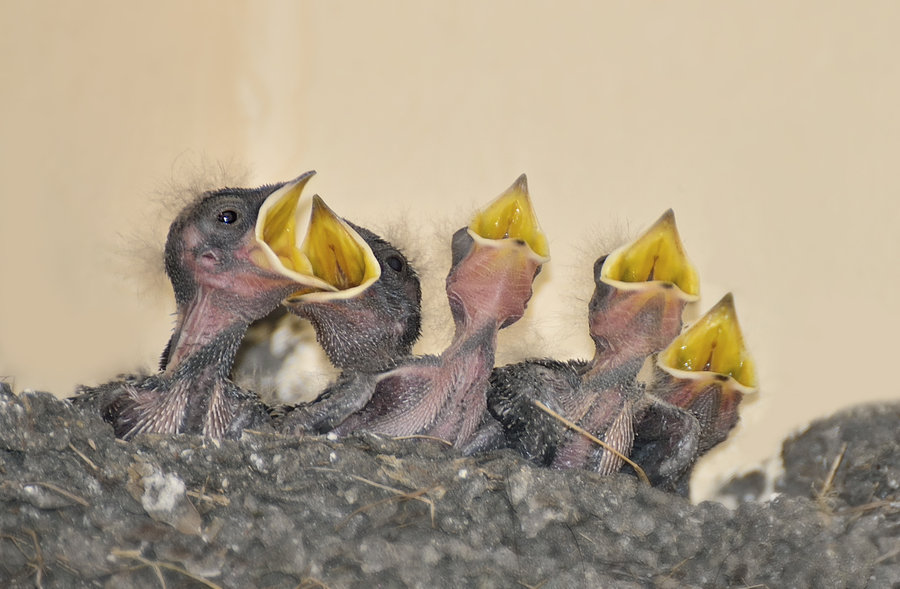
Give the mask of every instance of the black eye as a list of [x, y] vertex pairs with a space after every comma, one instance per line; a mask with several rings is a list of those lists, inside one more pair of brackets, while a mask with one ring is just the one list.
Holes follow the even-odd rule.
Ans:
[[218, 221], [226, 225], [235, 223], [238, 219], [238, 215], [235, 211], [231, 210], [225, 210], [218, 213], [217, 218]]
[[403, 268], [404, 264], [402, 259], [395, 255], [390, 255], [385, 261], [388, 266], [396, 272], [400, 272]]

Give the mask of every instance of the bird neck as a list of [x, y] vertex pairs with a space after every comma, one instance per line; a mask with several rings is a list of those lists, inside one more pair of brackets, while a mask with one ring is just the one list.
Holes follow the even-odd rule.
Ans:
[[591, 336], [595, 344], [595, 355], [591, 363], [593, 372], [609, 371], [625, 366], [641, 365], [646, 357], [661, 350], [673, 340], [681, 330], [685, 301], [677, 296], [673, 289], [660, 289], [649, 285], [647, 289], [631, 290], [611, 289], [597, 308], [589, 312], [589, 323]]
[[488, 379], [493, 368], [499, 330], [508, 317], [502, 310], [506, 302], [502, 291], [496, 292], [484, 289], [485, 296], [480, 299], [469, 298], [479, 303], [467, 305], [457, 299], [462, 304], [452, 305], [455, 325], [454, 337], [450, 345], [441, 355], [442, 370], [455, 385], [449, 389], [458, 397], [467, 397], [465, 402], [471, 406], [485, 408], [486, 404], [485, 392]]
[[505, 247], [476, 247], [464, 258], [451, 268], [446, 281], [446, 290], [458, 333], [460, 328], [474, 333], [489, 325], [496, 331], [517, 321], [524, 313], [532, 294], [532, 282], [540, 264], [531, 256], [527, 247], [510, 246]]
[[166, 375], [209, 373], [205, 368], [213, 367], [217, 376], [227, 378], [241, 342], [250, 322], [246, 317], [215, 297], [207, 295], [201, 287], [193, 298], [179, 306], [177, 324], [161, 360], [161, 368]]
[[402, 315], [398, 317], [378, 308], [379, 301], [369, 297], [368, 292], [353, 298], [308, 302], [288, 308], [295, 314], [308, 320], [315, 330], [317, 340], [334, 366], [342, 370], [365, 372], [381, 372], [392, 368], [402, 359], [410, 354], [412, 337], [407, 337], [408, 329]]
[[495, 320], [476, 322], [470, 321], [463, 321], [457, 322], [454, 336], [450, 346], [441, 354], [442, 358], [449, 359], [460, 356], [465, 357], [477, 353], [481, 355], [488, 351], [492, 363], [496, 346], [499, 327]]
[[469, 396], [476, 390], [481, 393], [469, 400], [478, 405], [486, 404], [485, 393], [486, 384], [494, 365], [498, 329], [495, 322], [478, 326], [461, 327], [457, 323], [457, 331], [451, 344], [441, 355], [442, 371], [446, 373], [450, 379], [456, 383], [455, 394], [461, 396]]
[[436, 421], [429, 426], [427, 433], [451, 442], [456, 448], [462, 448], [470, 443], [487, 408], [486, 392], [494, 361], [498, 327], [492, 322], [479, 328], [461, 329], [458, 325], [455, 339], [441, 356], [440, 369], [441, 377], [432, 383], [432, 394], [441, 397], [432, 401], [435, 405], [443, 408]]

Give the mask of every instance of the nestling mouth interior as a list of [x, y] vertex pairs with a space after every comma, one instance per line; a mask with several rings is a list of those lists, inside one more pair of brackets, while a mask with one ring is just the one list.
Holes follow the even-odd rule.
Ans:
[[694, 266], [687, 257], [675, 224], [674, 214], [670, 209], [649, 229], [636, 239], [611, 253], [604, 262], [601, 274], [601, 278], [618, 283], [635, 284], [654, 282], [664, 285], [673, 285], [679, 289], [687, 300], [696, 300], [699, 296], [699, 276]]
[[711, 372], [729, 377], [742, 386], [753, 390], [758, 386], [755, 365], [744, 343], [730, 293], [675, 339], [659, 356], [659, 361], [662, 366], [679, 371], [690, 373]]
[[546, 237], [541, 229], [528, 193], [525, 175], [523, 174], [513, 185], [481, 211], [475, 215], [468, 227], [470, 234], [481, 243], [509, 240], [520, 246], [526, 246], [542, 264], [549, 260], [549, 248]]
[[294, 183], [273, 193], [262, 206], [256, 230], [257, 240], [269, 268], [291, 278], [298, 283], [298, 288], [287, 300], [328, 292], [332, 296], [350, 296], [369, 286], [380, 277], [380, 266], [371, 249], [355, 230], [333, 212], [318, 195], [306, 200], [300, 197], [300, 183]]

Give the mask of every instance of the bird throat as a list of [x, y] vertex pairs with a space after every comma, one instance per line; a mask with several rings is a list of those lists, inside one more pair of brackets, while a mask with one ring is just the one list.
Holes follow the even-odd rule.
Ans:
[[189, 369], [197, 371], [206, 366], [215, 366], [217, 374], [227, 378], [241, 341], [250, 323], [245, 317], [223, 305], [219, 305], [211, 296], [204, 296], [202, 287], [196, 296], [179, 310], [176, 326], [161, 360], [161, 369], [166, 376], [173, 377]]

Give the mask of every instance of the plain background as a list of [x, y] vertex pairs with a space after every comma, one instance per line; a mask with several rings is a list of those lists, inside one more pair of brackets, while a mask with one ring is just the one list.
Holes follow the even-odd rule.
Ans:
[[152, 367], [171, 330], [172, 301], [158, 261], [166, 228], [180, 205], [170, 197], [174, 185], [235, 180], [249, 186], [291, 178], [310, 168], [320, 172], [310, 185], [343, 215], [389, 234], [391, 226], [434, 240], [436, 218], [446, 223], [441, 243], [478, 207], [501, 192], [524, 170], [553, 255], [523, 323], [547, 345], [530, 352], [564, 358], [591, 354], [583, 320], [592, 260], [609, 244], [633, 235], [673, 206], [687, 249], [702, 274], [705, 310], [729, 289], [734, 292], [745, 336], [758, 364], [762, 389], [728, 444], [703, 461], [697, 498], [724, 476], [777, 454], [781, 439], [813, 419], [858, 402], [899, 398], [895, 381], [898, 302], [900, 105], [900, 4], [893, 2], [590, 2], [466, 1], [304, 2], [194, 1], [5, 2], [0, 3], [0, 178], [3, 198], [0, 219], [0, 372], [19, 390], [32, 387], [68, 396], [77, 383], [100, 383], [120, 372]]

